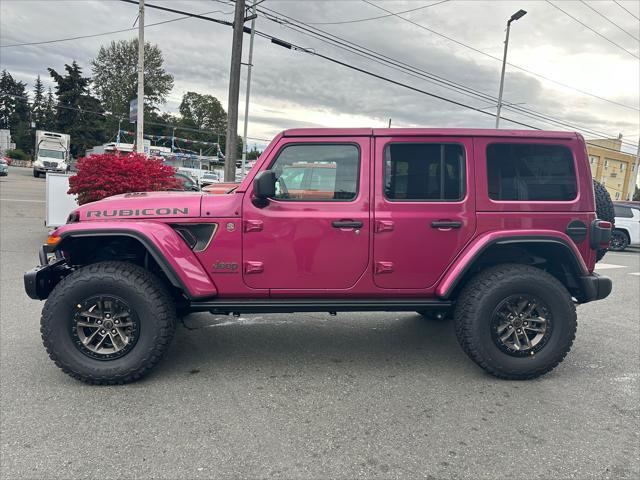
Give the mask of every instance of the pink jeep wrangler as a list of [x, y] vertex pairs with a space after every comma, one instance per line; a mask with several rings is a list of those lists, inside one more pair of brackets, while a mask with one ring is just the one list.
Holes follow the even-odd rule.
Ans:
[[611, 279], [593, 273], [599, 250], [606, 248], [611, 235], [612, 205], [608, 197], [602, 201], [603, 215], [596, 215], [596, 200], [602, 200], [602, 188], [594, 191], [584, 139], [576, 133], [528, 131], [451, 129], [362, 129], [305, 129], [284, 131], [273, 140], [244, 181], [226, 195], [177, 192], [124, 194], [82, 206], [71, 214], [66, 225], [52, 232], [40, 253], [41, 266], [25, 274], [25, 290], [33, 299], [46, 299], [41, 320], [42, 339], [50, 356], [60, 368], [77, 379], [96, 384], [124, 383], [140, 378], [159, 361], [171, 341], [179, 315], [204, 310], [215, 314], [370, 311], [415, 311], [430, 319], [453, 316], [458, 340], [469, 357], [487, 372], [504, 379], [531, 379], [554, 369], [569, 351], [576, 333], [576, 305], [607, 297], [612, 289]]

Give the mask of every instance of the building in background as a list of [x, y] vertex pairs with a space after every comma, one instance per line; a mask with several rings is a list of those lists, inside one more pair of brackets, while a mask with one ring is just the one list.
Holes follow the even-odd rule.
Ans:
[[594, 179], [604, 184], [611, 196], [612, 200], [631, 200], [633, 196], [635, 189], [639, 167], [637, 163], [637, 155], [626, 153], [621, 151], [622, 141], [622, 137], [615, 139], [598, 139], [588, 140], [587, 147], [592, 175]]
[[15, 149], [15, 143], [11, 142], [11, 137], [10, 130], [6, 129], [0, 129], [0, 154], [4, 154], [8, 150]]

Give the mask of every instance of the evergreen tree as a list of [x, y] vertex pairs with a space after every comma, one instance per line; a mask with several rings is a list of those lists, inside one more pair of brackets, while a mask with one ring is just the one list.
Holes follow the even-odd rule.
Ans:
[[54, 130], [56, 123], [56, 108], [57, 102], [52, 91], [50, 87], [49, 87], [45, 104], [44, 113], [44, 129], [49, 130]]
[[34, 95], [31, 110], [31, 122], [35, 124], [35, 128], [39, 130], [45, 129], [46, 125], [46, 101], [44, 93], [45, 90], [39, 75], [38, 75], [35, 82], [33, 91]]
[[75, 156], [82, 156], [87, 149], [104, 142], [104, 111], [99, 100], [90, 95], [89, 88], [91, 81], [90, 77], [83, 77], [81, 68], [74, 60], [71, 65], [65, 64], [66, 75], [62, 75], [50, 68], [48, 70], [51, 76], [57, 84], [56, 91], [58, 102], [56, 114], [56, 130], [62, 133], [68, 133], [71, 137], [71, 153]]
[[27, 151], [33, 150], [31, 143], [30, 126], [29, 121], [30, 111], [28, 103], [28, 95], [26, 91], [26, 84], [15, 80], [9, 72], [3, 70], [0, 74], [0, 128], [11, 130], [11, 135], [15, 143], [17, 148]]

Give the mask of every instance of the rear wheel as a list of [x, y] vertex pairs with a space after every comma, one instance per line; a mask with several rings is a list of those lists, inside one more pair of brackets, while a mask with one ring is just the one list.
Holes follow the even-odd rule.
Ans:
[[141, 378], [159, 361], [172, 339], [176, 322], [175, 305], [170, 295], [160, 280], [146, 270], [136, 265], [123, 262], [100, 262], [80, 269], [66, 277], [55, 287], [45, 304], [41, 320], [41, 331], [43, 342], [52, 360], [66, 373], [84, 382], [95, 384], [114, 384], [131, 382]]
[[515, 264], [505, 264], [490, 268], [480, 273], [470, 281], [460, 294], [454, 315], [457, 338], [463, 349], [472, 360], [487, 372], [499, 378], [523, 380], [535, 378], [550, 371], [559, 364], [570, 350], [577, 328], [575, 307], [567, 290], [555, 277], [538, 268]]
[[39, 178], [40, 175], [39, 172], [34, 169], [33, 171], [33, 175], [35, 178]]
[[629, 244], [629, 239], [627, 235], [624, 231], [620, 230], [613, 230], [611, 237], [610, 246], [610, 250], [615, 251], [624, 251]]

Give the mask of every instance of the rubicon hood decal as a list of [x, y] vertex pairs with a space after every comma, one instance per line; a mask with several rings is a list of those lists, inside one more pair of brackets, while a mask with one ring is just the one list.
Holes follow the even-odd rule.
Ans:
[[202, 195], [185, 192], [159, 192], [142, 195], [120, 195], [111, 197], [81, 206], [78, 210], [81, 221], [142, 218], [175, 218], [200, 217]]
[[181, 216], [179, 215], [189, 216], [189, 208], [179, 208], [161, 207], [159, 208], [129, 209], [111, 210], [106, 209], [104, 210], [89, 210], [85, 213], [87, 218], [109, 217], [148, 216]]

